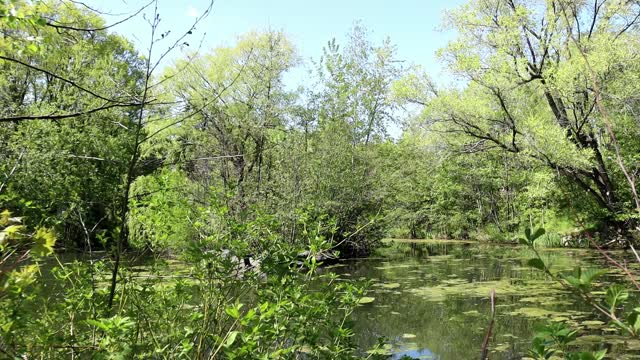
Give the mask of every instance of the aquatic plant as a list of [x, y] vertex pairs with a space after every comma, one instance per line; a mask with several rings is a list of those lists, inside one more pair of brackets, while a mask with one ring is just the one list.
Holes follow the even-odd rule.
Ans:
[[[536, 248], [536, 243], [545, 233], [544, 229], [540, 228], [534, 231], [526, 229], [524, 238], [520, 239], [520, 243], [530, 248], [536, 256], [527, 260], [528, 265], [543, 272], [591, 306], [598, 314], [608, 319], [610, 323], [631, 338], [637, 338], [640, 333], [640, 308], [627, 305], [629, 294], [627, 289], [621, 284], [610, 284], [604, 292], [597, 292], [593, 291], [598, 279], [608, 273], [605, 269], [577, 267], [571, 271], [552, 272], [549, 267]], [[572, 352], [568, 351], [567, 345], [577, 337], [577, 331], [567, 328], [565, 324], [555, 323], [537, 331], [529, 354], [534, 354], [536, 359], [547, 359], [557, 353], [563, 354], [566, 359], [602, 359], [608, 350], [602, 349], [596, 352]], [[636, 284], [633, 277], [629, 277], [630, 282]], [[619, 311], [626, 311], [625, 315], [620, 315]], [[610, 259], [608, 255], [604, 255]]]

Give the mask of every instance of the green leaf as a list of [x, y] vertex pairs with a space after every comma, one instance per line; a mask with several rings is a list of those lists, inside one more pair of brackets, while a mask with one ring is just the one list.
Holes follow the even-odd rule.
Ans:
[[538, 228], [535, 232], [531, 237], [531, 241], [533, 242], [545, 234], [545, 229], [543, 228]]
[[9, 224], [9, 220], [11, 216], [11, 212], [7, 210], [3, 210], [5, 211], [0, 212], [0, 226], [6, 226]]
[[382, 344], [384, 345], [379, 345], [372, 349], [365, 352], [371, 355], [380, 355], [385, 357], [393, 355], [392, 354], [391, 350], [392, 348], [390, 344]]
[[640, 330], [640, 310], [639, 308], [635, 308], [627, 317], [626, 321], [628, 326], [636, 333]]
[[237, 331], [231, 331], [228, 335], [224, 346], [226, 347], [230, 347], [235, 341], [239, 332]]
[[47, 25], [47, 20], [44, 18], [40, 16], [38, 16], [35, 20], [35, 24], [40, 26], [44, 26]]
[[535, 268], [539, 270], [543, 270], [545, 269], [545, 265], [543, 261], [541, 259], [537, 258], [532, 258], [527, 261], [527, 265], [531, 267]]
[[571, 360], [600, 360], [604, 359], [605, 355], [606, 355], [607, 351], [606, 349], [595, 352], [585, 352], [573, 353], [567, 354], [567, 355], [566, 359]]
[[31, 43], [27, 45], [27, 50], [32, 54], [33, 54], [37, 53], [39, 49], [38, 45], [34, 44], [35, 43]]
[[39, 257], [49, 255], [53, 252], [53, 248], [55, 244], [56, 240], [53, 231], [43, 228], [39, 228], [36, 232], [33, 237], [34, 245], [32, 248], [32, 254]]
[[543, 228], [539, 228], [532, 233], [532, 229], [530, 228], [526, 228], [525, 231], [525, 236], [529, 243], [530, 244], [532, 244], [540, 237], [545, 234], [545, 229]]
[[594, 358], [595, 356], [596, 360], [600, 360], [604, 359], [607, 353], [607, 349], [603, 349], [599, 351], [595, 353], [594, 354]]
[[235, 319], [239, 319], [240, 317], [240, 309], [242, 308], [243, 304], [236, 304], [235, 306], [226, 308], [225, 311], [229, 316]]
[[568, 274], [560, 274], [561, 277], [570, 285], [574, 287], [579, 288], [581, 285], [579, 278], [576, 277]]
[[0, 326], [0, 330], [5, 333], [9, 333], [14, 323], [13, 321], [10, 321]]
[[543, 337], [535, 336], [532, 342], [532, 348], [528, 352], [531, 357], [537, 359], [548, 359], [552, 357], [557, 351], [547, 346], [548, 342]]
[[5, 232], [9, 238], [16, 238], [24, 228], [24, 226], [20, 225], [10, 225], [3, 230], [4, 234]]
[[591, 287], [596, 279], [602, 275], [606, 274], [606, 271], [599, 269], [592, 268], [590, 269], [583, 269], [578, 267], [571, 273], [568, 274], [564, 273], [559, 275], [572, 286], [584, 291], [588, 291]]
[[609, 305], [611, 313], [614, 313], [616, 306], [623, 302], [627, 300], [629, 295], [628, 291], [620, 284], [614, 284], [608, 288], [605, 297], [605, 302]]
[[95, 326], [101, 329], [102, 330], [106, 331], [110, 329], [110, 327], [102, 321], [95, 320], [91, 319], [87, 320], [86, 319], [86, 323], [90, 325]]
[[580, 280], [582, 284], [591, 286], [596, 279], [605, 274], [607, 273], [605, 272], [607, 271], [599, 269], [591, 268], [589, 269], [583, 270], [580, 276]]

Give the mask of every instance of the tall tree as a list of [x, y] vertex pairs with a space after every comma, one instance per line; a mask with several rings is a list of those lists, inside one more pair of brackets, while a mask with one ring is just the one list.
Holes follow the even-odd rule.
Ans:
[[383, 200], [385, 193], [385, 185], [376, 161], [376, 153], [379, 146], [390, 139], [385, 129], [396, 121], [395, 102], [391, 95], [392, 84], [400, 75], [402, 70], [396, 58], [395, 48], [388, 38], [378, 44], [374, 44], [369, 33], [360, 24], [356, 24], [347, 38], [346, 44], [342, 47], [334, 40], [330, 41], [324, 49], [324, 54], [317, 68], [318, 82], [310, 92], [308, 106], [312, 116], [302, 118], [305, 131], [309, 133], [308, 160], [312, 164], [309, 173], [308, 204], [314, 206], [316, 212], [328, 214], [337, 221], [336, 241], [343, 251], [358, 254], [366, 254], [381, 237], [384, 217]]
[[[448, 16], [448, 23], [460, 36], [441, 52], [443, 59], [464, 85], [460, 87], [433, 92], [433, 97], [426, 106], [424, 115], [437, 129], [466, 136], [469, 142], [489, 150], [495, 149], [532, 158], [566, 177], [588, 194], [600, 210], [600, 217], [612, 221], [628, 212], [630, 199], [628, 186], [622, 186], [622, 173], [614, 161], [615, 156], [602, 114], [597, 110], [598, 100], [606, 103], [607, 108], [616, 109], [610, 113], [615, 133], [638, 133], [633, 114], [635, 102], [629, 92], [638, 82], [630, 83], [637, 75], [638, 16], [640, 9], [636, 2], [555, 0], [549, 1], [490, 0], [470, 2]], [[623, 156], [627, 155], [632, 142], [621, 143]], [[628, 157], [623, 161], [631, 161], [630, 166], [637, 170], [638, 163]]]
[[274, 149], [282, 139], [287, 121], [286, 107], [292, 97], [285, 89], [283, 81], [284, 74], [295, 65], [296, 59], [294, 49], [286, 37], [280, 32], [269, 31], [264, 33], [250, 33], [241, 37], [235, 46], [218, 48], [209, 54], [196, 57], [187, 71], [179, 71], [184, 64], [178, 63], [166, 76], [171, 76], [177, 71], [178, 80], [172, 84], [169, 90], [178, 100], [186, 104], [186, 111], [197, 110], [197, 114], [186, 122], [184, 127], [167, 132], [155, 142], [162, 148], [162, 142], [168, 140], [175, 145], [174, 156], [201, 160], [188, 162], [184, 167], [192, 177], [207, 188], [213, 186], [222, 188], [220, 194], [231, 194], [228, 205], [235, 216], [243, 216], [248, 207], [258, 203], [270, 196], [269, 178], [272, 165]]

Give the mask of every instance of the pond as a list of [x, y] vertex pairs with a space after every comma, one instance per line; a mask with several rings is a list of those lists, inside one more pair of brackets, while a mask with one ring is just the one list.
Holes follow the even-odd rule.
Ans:
[[[560, 285], [548, 279], [541, 272], [526, 266], [526, 260], [532, 257], [530, 250], [523, 247], [442, 241], [388, 241], [386, 246], [374, 257], [362, 260], [347, 260], [331, 269], [347, 278], [372, 281], [368, 295], [372, 301], [359, 307], [354, 316], [354, 327], [357, 343], [364, 348], [371, 348], [382, 337], [392, 345], [393, 360], [405, 355], [421, 359], [479, 359], [490, 316], [490, 290], [495, 289], [497, 295], [496, 320], [490, 346], [492, 359], [521, 359], [529, 348], [536, 327], [550, 321], [562, 321], [580, 329], [580, 336], [576, 342], [583, 349], [596, 349], [605, 342], [613, 358], [640, 358], [639, 345], [624, 343], [622, 338], [615, 335], [615, 331]], [[542, 251], [545, 261], [552, 264], [552, 271], [570, 270], [576, 266], [605, 266], [601, 256], [596, 251], [557, 249]], [[610, 273], [606, 281], [620, 279], [619, 274]]]

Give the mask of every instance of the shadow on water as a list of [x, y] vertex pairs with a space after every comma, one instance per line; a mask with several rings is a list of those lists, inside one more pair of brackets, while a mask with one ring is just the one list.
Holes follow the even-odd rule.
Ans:
[[[614, 332], [605, 323], [598, 320], [589, 307], [577, 301], [559, 285], [546, 278], [544, 274], [524, 265], [532, 255], [526, 247], [498, 246], [458, 242], [424, 242], [392, 241], [373, 258], [362, 260], [349, 260], [332, 269], [343, 276], [354, 279], [370, 280], [372, 284], [368, 296], [376, 298], [372, 303], [361, 306], [355, 313], [353, 323], [357, 341], [361, 347], [370, 348], [382, 337], [392, 344], [393, 359], [399, 359], [404, 355], [421, 359], [478, 359], [489, 318], [490, 305], [489, 292], [495, 288], [497, 295], [497, 315], [491, 346], [491, 359], [521, 359], [528, 349], [535, 327], [550, 321], [562, 321], [581, 329], [582, 339], [598, 339], [597, 344], [603, 343], [602, 336]], [[593, 251], [561, 249], [543, 252], [547, 262], [552, 264], [552, 271], [568, 270], [578, 265], [585, 266], [598, 265], [599, 255]], [[610, 349], [615, 353], [630, 352], [610, 337]], [[587, 341], [581, 341], [584, 347], [596, 347]]]

